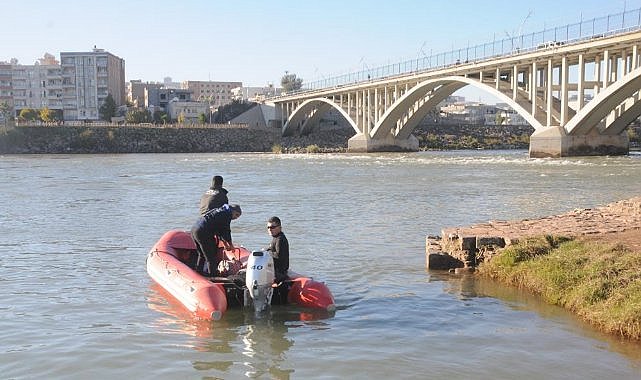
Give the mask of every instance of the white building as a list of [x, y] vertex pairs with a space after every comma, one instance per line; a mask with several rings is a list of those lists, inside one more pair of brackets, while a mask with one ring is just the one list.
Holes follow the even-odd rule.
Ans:
[[281, 94], [283, 88], [276, 88], [271, 83], [266, 86], [262, 87], [240, 87], [232, 88], [231, 92], [233, 100], [242, 100], [254, 102], [264, 102], [266, 98], [273, 96], [277, 96]]
[[30, 109], [39, 110], [45, 108], [62, 112], [63, 106], [63, 96], [61, 67], [52, 55], [46, 54], [33, 65], [24, 65], [16, 64], [12, 65], [12, 93], [15, 111], [17, 115], [23, 109]]
[[506, 125], [527, 125], [529, 124], [524, 118], [505, 103], [498, 103], [494, 106], [496, 106], [498, 117], [494, 120], [496, 120], [495, 124]]
[[177, 120], [181, 117], [184, 118], [184, 123], [198, 123], [198, 119], [201, 114], [208, 116], [209, 114], [209, 107], [207, 103], [200, 102], [186, 101], [172, 100], [167, 103], [166, 112], [171, 120]]
[[62, 73], [63, 111], [64, 120], [96, 120], [100, 119], [99, 109], [109, 94], [113, 97], [116, 106], [124, 105], [126, 101], [125, 70], [125, 64], [124, 60], [102, 49], [94, 48], [92, 52], [60, 52]]
[[192, 91], [192, 99], [208, 103], [215, 109], [221, 106], [231, 103], [233, 100], [232, 88], [242, 87], [242, 82], [231, 82], [209, 81], [183, 81], [181, 87], [182, 89]]

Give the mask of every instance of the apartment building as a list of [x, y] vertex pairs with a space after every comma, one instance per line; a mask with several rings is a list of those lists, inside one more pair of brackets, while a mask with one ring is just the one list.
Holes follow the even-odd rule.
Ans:
[[39, 110], [45, 108], [62, 113], [63, 105], [62, 97], [63, 93], [62, 88], [62, 81], [61, 66], [52, 54], [46, 54], [33, 65], [24, 65], [16, 64], [12, 65], [12, 91], [15, 113], [17, 116], [22, 109], [32, 109]]
[[208, 81], [186, 81], [182, 83], [181, 87], [192, 92], [192, 98], [197, 101], [203, 101], [210, 104], [213, 109], [231, 103], [235, 97], [231, 90], [242, 86], [242, 82], [230, 82]]
[[100, 119], [99, 109], [109, 94], [113, 97], [116, 106], [124, 105], [126, 100], [125, 71], [125, 60], [103, 50], [95, 48], [90, 52], [60, 52], [62, 74], [63, 106], [63, 114], [64, 120], [96, 120]]
[[[11, 108], [13, 113], [12, 80], [12, 67], [11, 63], [5, 62], [0, 62], [0, 103], [7, 103]], [[2, 113], [0, 113], [0, 122], [5, 122], [4, 117]]]
[[197, 123], [200, 115], [202, 114], [209, 115], [207, 103], [188, 101], [181, 101], [173, 99], [167, 105], [166, 110], [168, 115], [171, 120], [179, 120], [181, 117], [185, 123]]
[[151, 86], [145, 88], [144, 103], [144, 108], [157, 107], [166, 112], [167, 110], [168, 103], [173, 100], [177, 101], [188, 102], [192, 101], [192, 92], [188, 90], [177, 89]]
[[146, 102], [146, 95], [150, 89], [157, 90], [165, 86], [161, 83], [151, 82], [143, 82], [140, 80], [130, 80], [127, 85], [127, 100], [135, 107], [144, 107], [148, 102]]

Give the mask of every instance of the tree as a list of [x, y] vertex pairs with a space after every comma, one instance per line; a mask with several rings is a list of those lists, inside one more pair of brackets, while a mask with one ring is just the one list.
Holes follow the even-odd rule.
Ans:
[[12, 114], [12, 108], [10, 104], [6, 101], [2, 101], [1, 103], [0, 101], [0, 114], [4, 120], [5, 125], [7, 125], [7, 123], [10, 119]]
[[200, 113], [198, 116], [198, 120], [199, 124], [205, 124], [207, 122], [207, 118], [205, 114], [204, 113]]
[[116, 116], [117, 107], [113, 98], [111, 94], [109, 93], [100, 107], [99, 110], [100, 115], [103, 120], [110, 121], [112, 117]]
[[284, 75], [281, 79], [281, 85], [284, 92], [289, 92], [296, 91], [302, 88], [303, 78], [297, 78], [296, 74], [289, 74], [286, 70]]
[[126, 122], [132, 124], [147, 123], [151, 121], [151, 115], [149, 111], [145, 109], [137, 108], [133, 108], [128, 111], [125, 117]]
[[153, 122], [157, 124], [166, 124], [168, 116], [166, 112], [158, 110], [155, 110], [153, 114]]
[[45, 107], [40, 110], [39, 115], [40, 119], [44, 122], [50, 122], [54, 121], [55, 117], [54, 113], [47, 107]]
[[33, 121], [38, 120], [39, 116], [37, 111], [33, 109], [29, 108], [25, 108], [20, 111], [19, 115], [19, 119], [27, 121]]

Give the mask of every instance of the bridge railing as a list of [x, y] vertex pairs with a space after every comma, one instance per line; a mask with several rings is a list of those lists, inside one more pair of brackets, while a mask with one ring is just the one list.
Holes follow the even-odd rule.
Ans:
[[[505, 38], [482, 44], [461, 48], [377, 67], [369, 68], [303, 84], [303, 88], [295, 93], [311, 91], [340, 86], [420, 72], [425, 72], [470, 62], [476, 62], [538, 50], [593, 39], [599, 38], [641, 29], [641, 8], [631, 10], [556, 27], [545, 28], [541, 31]], [[294, 94], [291, 92], [286, 95]]]

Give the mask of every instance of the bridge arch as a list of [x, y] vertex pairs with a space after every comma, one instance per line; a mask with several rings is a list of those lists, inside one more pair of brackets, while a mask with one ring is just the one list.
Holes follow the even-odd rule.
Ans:
[[466, 85], [470, 85], [489, 93], [509, 105], [529, 123], [536, 130], [544, 128], [531, 114], [510, 97], [493, 87], [480, 82], [475, 79], [459, 76], [449, 76], [443, 78], [427, 80], [416, 85], [397, 100], [384, 114], [378, 122], [372, 132], [372, 138], [382, 138], [393, 131], [397, 126], [397, 121], [414, 105], [429, 93], [433, 92], [406, 121], [397, 132], [397, 137], [404, 138], [408, 137], [427, 113], [445, 98]]
[[623, 132], [629, 123], [641, 115], [641, 66], [631, 71], [620, 80], [610, 85], [600, 92], [565, 125], [565, 132], [569, 135], [584, 135], [588, 133], [592, 130], [617, 107], [622, 106], [619, 115], [601, 131], [601, 134], [608, 135], [617, 135]]
[[305, 101], [298, 106], [292, 113], [283, 127], [282, 132], [282, 136], [290, 136], [298, 132], [304, 134], [308, 132], [312, 125], [313, 125], [319, 121], [320, 117], [333, 108], [341, 114], [345, 120], [349, 123], [356, 133], [360, 133], [356, 124], [344, 109], [334, 102], [325, 98], [313, 98]]

